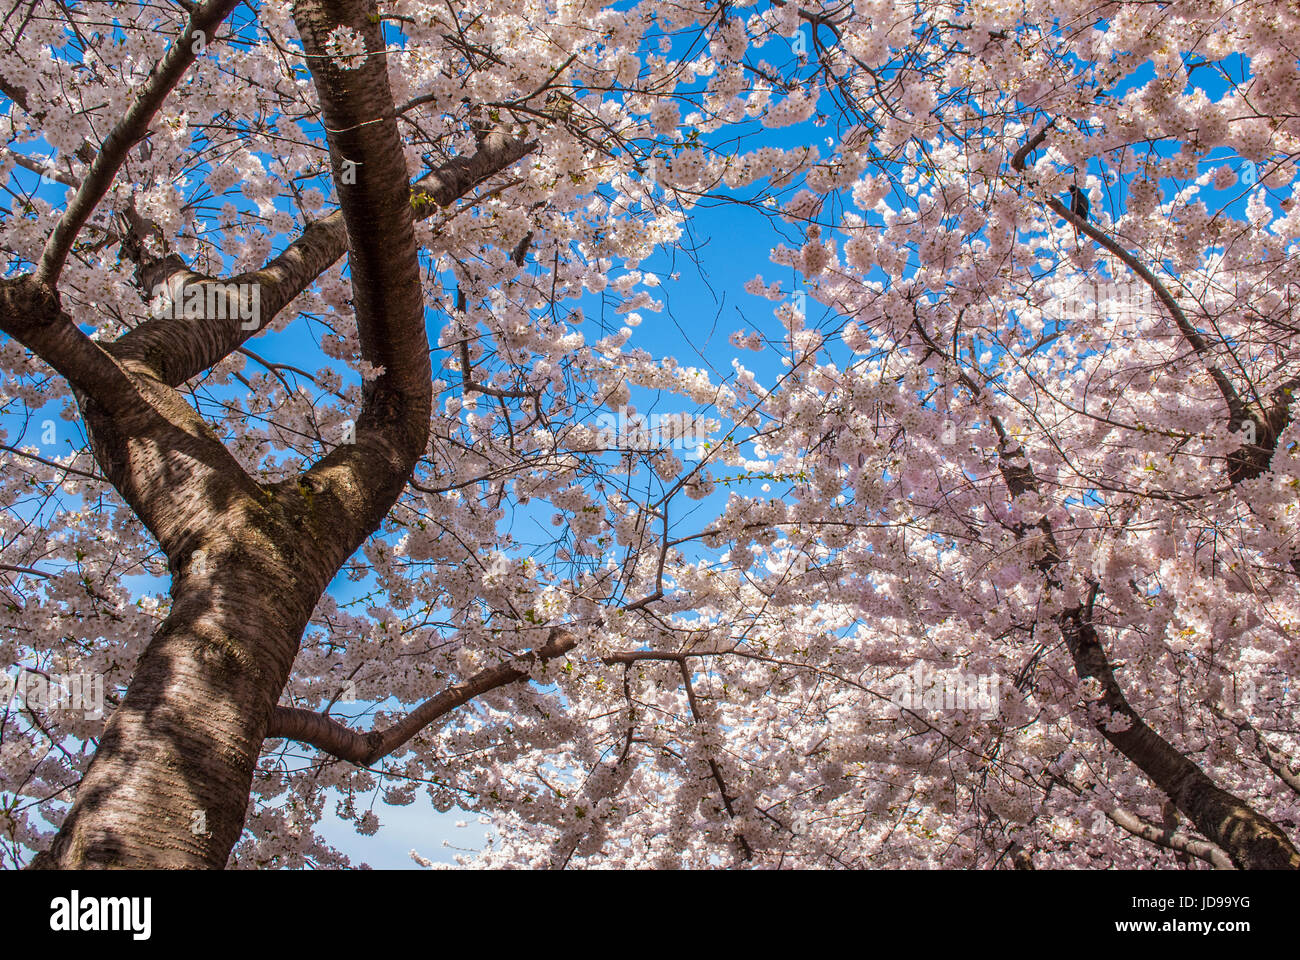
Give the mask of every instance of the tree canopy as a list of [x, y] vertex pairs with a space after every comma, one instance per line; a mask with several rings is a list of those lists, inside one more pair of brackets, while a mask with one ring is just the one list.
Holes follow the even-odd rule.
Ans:
[[[1300, 867], [1300, 732], [1295, 726], [1300, 650], [1300, 427], [1292, 419], [1300, 281], [1298, 8], [1284, 0], [1132, 2], [381, 0], [14, 0], [1, 19], [0, 246], [0, 661], [13, 665], [0, 730], [0, 846], [6, 866], [338, 867], [349, 863], [318, 828], [330, 804], [363, 835], [379, 830], [386, 804], [460, 808], [490, 819], [492, 840], [462, 861], [487, 866]], [[724, 264], [746, 276], [721, 312], [688, 284]]]

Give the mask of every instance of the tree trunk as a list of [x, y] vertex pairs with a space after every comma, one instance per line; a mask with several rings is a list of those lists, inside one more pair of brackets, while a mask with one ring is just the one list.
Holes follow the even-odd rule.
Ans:
[[1095, 679], [1101, 684], [1100, 704], [1111, 717], [1098, 719], [1095, 726], [1104, 738], [1138, 766], [1196, 826], [1198, 830], [1226, 852], [1233, 864], [1242, 869], [1300, 869], [1300, 854], [1279, 825], [1215, 783], [1201, 768], [1148, 726], [1125, 699], [1095, 630], [1082, 608], [1075, 608], [1061, 617], [1062, 632], [1080, 680]]
[[[42, 322], [8, 323], [26, 344], [68, 358], [61, 369], [75, 386], [97, 460], [106, 476], [157, 539], [173, 569], [173, 609], [141, 658], [126, 697], [109, 722], [69, 814], [50, 849], [34, 859], [34, 867], [223, 867], [242, 830], [256, 760], [312, 610], [340, 566], [380, 525], [425, 450], [432, 402], [432, 380], [408, 175], [387, 73], [385, 40], [373, 0], [302, 1], [294, 12], [320, 98], [345, 230], [362, 358], [383, 370], [365, 383], [354, 443], [341, 444], [299, 476], [270, 486], [254, 482], [175, 386], [199, 371], [176, 372], [223, 341], [211, 324], [162, 322], [151, 348], [110, 357], [60, 313], [56, 294], [33, 281], [0, 285], [0, 299], [43, 306]], [[274, 314], [300, 286], [341, 254], [338, 226], [318, 230], [254, 278], [278, 290], [264, 300]], [[530, 147], [498, 143], [491, 158], [466, 159], [429, 187], [438, 191], [465, 192], [486, 172], [512, 162]], [[364, 35], [367, 54], [345, 70], [327, 54], [328, 38], [342, 26]]]
[[32, 868], [222, 868], [242, 830], [253, 773], [272, 712], [286, 683], [302, 633], [317, 596], [303, 571], [270, 542], [264, 530], [232, 523], [206, 542], [200, 559], [191, 558], [176, 580], [172, 610], [143, 653], [125, 698], [108, 721], [97, 752], [77, 792], [76, 802], [51, 847], [33, 860]]

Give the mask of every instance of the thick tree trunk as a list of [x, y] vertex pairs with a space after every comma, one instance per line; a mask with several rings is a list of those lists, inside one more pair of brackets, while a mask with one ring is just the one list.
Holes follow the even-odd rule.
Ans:
[[242, 830], [254, 769], [272, 712], [287, 681], [300, 638], [318, 593], [273, 545], [270, 550], [262, 531], [234, 526], [206, 540], [200, 560], [191, 559], [177, 581], [172, 611], [144, 652], [124, 700], [111, 716], [73, 807], [50, 849], [36, 856], [32, 868], [222, 868]]
[[[85, 362], [65, 364], [78, 395], [97, 460], [108, 478], [157, 539], [173, 568], [173, 610], [142, 656], [124, 701], [111, 718], [69, 814], [49, 850], [37, 855], [33, 867], [223, 867], [241, 832], [257, 758], [312, 609], [343, 561], [375, 530], [400, 494], [426, 445], [432, 401], [431, 373], [407, 170], [387, 76], [384, 39], [373, 0], [301, 1], [294, 11], [321, 100], [346, 234], [362, 357], [384, 371], [365, 384], [355, 442], [338, 446], [303, 474], [273, 486], [255, 484], [164, 372], [164, 359], [196, 355], [184, 345], [110, 359], [58, 313], [57, 297], [38, 284], [0, 286], [0, 296], [43, 303], [47, 322], [22, 326], [23, 341], [85, 353]], [[284, 262], [281, 280], [299, 287], [308, 261], [322, 268], [337, 257], [337, 228], [321, 232]], [[368, 55], [344, 69], [332, 63], [326, 41], [341, 26], [363, 34]], [[478, 162], [466, 162], [457, 183], [466, 191], [483, 171]], [[200, 326], [186, 326], [171, 336], [211, 347]], [[520, 155], [505, 147], [496, 160], [508, 164]], [[120, 390], [98, 390], [105, 378], [116, 378]], [[277, 281], [274, 269], [258, 280]]]

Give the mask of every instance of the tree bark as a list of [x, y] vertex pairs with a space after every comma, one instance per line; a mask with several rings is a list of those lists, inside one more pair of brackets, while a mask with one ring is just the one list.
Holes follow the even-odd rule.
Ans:
[[242, 830], [252, 778], [270, 717], [288, 677], [301, 635], [316, 595], [266, 530], [250, 527], [221, 529], [205, 541], [205, 558], [180, 576], [174, 588], [172, 610], [142, 656], [125, 697], [109, 720], [72, 809], [51, 847], [34, 858], [32, 868], [222, 868]]
[[[253, 481], [177, 389], [171, 357], [217, 361], [195, 325], [166, 325], [168, 351], [105, 350], [84, 336], [59, 310], [56, 292], [27, 278], [0, 283], [3, 328], [48, 359], [73, 383], [97, 460], [106, 476], [157, 539], [172, 568], [172, 609], [138, 663], [126, 697], [110, 719], [71, 809], [50, 848], [37, 856], [31, 866], [221, 868], [241, 833], [257, 758], [313, 608], [344, 561], [378, 528], [426, 449], [432, 402], [431, 372], [408, 179], [387, 76], [383, 37], [374, 5], [360, 0], [302, 1], [294, 11], [321, 103], [340, 200], [342, 230], [315, 231], [303, 246], [317, 252], [304, 267], [301, 248], [286, 259], [302, 267], [278, 279], [299, 290], [337, 257], [338, 232], [346, 236], [362, 358], [383, 370], [364, 387], [355, 443], [340, 446], [298, 477], [265, 486]], [[325, 39], [341, 25], [363, 34], [369, 53], [354, 70], [339, 69], [325, 51]], [[24, 318], [22, 305], [42, 307], [35, 319]], [[518, 158], [512, 146], [498, 155], [505, 164]], [[184, 349], [189, 335], [200, 349]], [[489, 169], [470, 163], [472, 175]]]
[[1094, 726], [1107, 741], [1139, 767], [1191, 822], [1241, 869], [1300, 869], [1300, 853], [1277, 824], [1228, 791], [1222, 789], [1196, 764], [1148, 726], [1127, 701], [1113, 673], [1113, 669], [1083, 608], [1076, 608], [1061, 616], [1061, 629], [1080, 680], [1094, 679], [1101, 684], [1102, 695], [1098, 703], [1109, 716], [1096, 718]]

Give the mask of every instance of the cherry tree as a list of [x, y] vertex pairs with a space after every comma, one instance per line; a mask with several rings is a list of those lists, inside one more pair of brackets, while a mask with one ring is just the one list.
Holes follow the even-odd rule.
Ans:
[[[17, 3], [0, 26], [9, 268], [0, 288], [3, 658], [35, 676], [103, 678], [103, 714], [13, 700], [0, 727], [4, 856], [12, 866], [346, 866], [317, 828], [329, 802], [364, 835], [379, 829], [383, 802], [475, 810], [493, 823], [491, 842], [464, 861], [491, 866], [1300, 866], [1294, 632], [1300, 627], [1295, 332], [1300, 75], [1286, 44], [1300, 17], [1287, 3], [665, 3], [179, 0], [171, 4]], [[710, 203], [771, 226], [775, 281], [755, 270], [729, 371], [637, 347], [637, 326], [659, 324], [673, 283], [653, 258], [683, 244]], [[646, 436], [635, 406], [664, 399], [694, 412]], [[592, 332], [596, 302], [613, 303], [625, 326]]]

